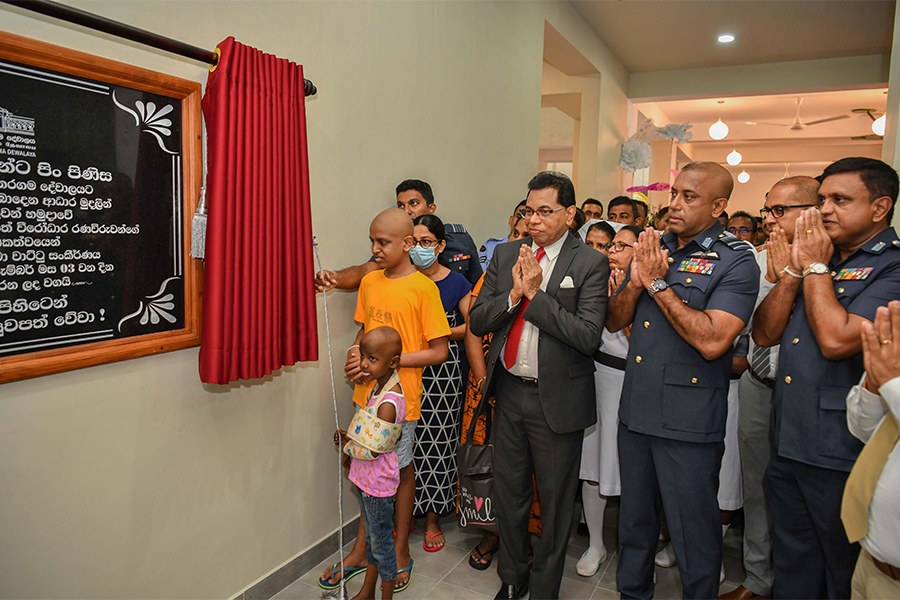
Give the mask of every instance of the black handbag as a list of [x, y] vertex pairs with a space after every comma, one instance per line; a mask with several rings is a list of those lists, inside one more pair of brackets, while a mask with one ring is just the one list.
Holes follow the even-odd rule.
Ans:
[[496, 515], [494, 511], [493, 490], [493, 446], [489, 441], [491, 414], [486, 413], [486, 443], [482, 445], [473, 444], [475, 430], [478, 418], [487, 410], [488, 404], [487, 395], [483, 393], [481, 400], [473, 415], [467, 434], [466, 443], [458, 446], [457, 453], [457, 465], [459, 480], [459, 490], [458, 511], [460, 528], [497, 530]]

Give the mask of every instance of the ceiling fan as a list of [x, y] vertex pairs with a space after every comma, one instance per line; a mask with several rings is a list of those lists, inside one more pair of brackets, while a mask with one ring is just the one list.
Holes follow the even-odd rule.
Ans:
[[796, 98], [797, 112], [795, 119], [791, 124], [779, 123], [756, 122], [748, 121], [746, 125], [764, 125], [786, 127], [793, 131], [800, 131], [810, 126], [821, 124], [842, 119], [849, 118], [849, 115], [840, 115], [823, 119], [812, 121], [805, 123], [801, 120], [800, 111], [803, 98], [798, 95]]
[[[850, 140], [859, 141], [876, 141], [883, 140], [883, 136], [873, 133], [857, 136], [852, 136]], [[877, 110], [876, 109], [866, 108], [858, 108], [851, 111], [855, 114], [866, 114], [870, 118], [872, 122], [876, 121], [876, 118], [873, 113]]]

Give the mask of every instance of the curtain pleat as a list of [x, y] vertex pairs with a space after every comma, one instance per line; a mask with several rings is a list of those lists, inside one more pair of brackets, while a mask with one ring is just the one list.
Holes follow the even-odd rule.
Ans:
[[285, 365], [318, 360], [315, 299], [313, 285], [312, 235], [304, 92], [302, 66], [236, 42], [231, 36], [219, 45], [221, 56], [216, 70], [210, 74], [202, 104], [208, 135], [208, 163], [207, 184], [208, 214], [203, 309], [203, 326], [200, 355], [200, 377], [203, 382], [222, 384], [241, 379], [259, 378]]

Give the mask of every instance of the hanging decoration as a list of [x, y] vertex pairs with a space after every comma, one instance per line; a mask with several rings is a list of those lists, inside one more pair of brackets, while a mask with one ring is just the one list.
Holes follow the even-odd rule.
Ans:
[[693, 125], [688, 122], [681, 124], [671, 124], [658, 128], [650, 118], [646, 118], [639, 123], [637, 130], [623, 145], [620, 160], [620, 165], [625, 172], [633, 173], [638, 170], [646, 168], [652, 165], [652, 160], [650, 142], [665, 140], [673, 140], [684, 143], [692, 139], [692, 133], [688, 131]]
[[670, 184], [661, 182], [657, 182], [646, 186], [635, 186], [627, 188], [626, 192], [631, 193], [640, 193], [644, 194], [649, 191], [666, 191], [671, 188]]

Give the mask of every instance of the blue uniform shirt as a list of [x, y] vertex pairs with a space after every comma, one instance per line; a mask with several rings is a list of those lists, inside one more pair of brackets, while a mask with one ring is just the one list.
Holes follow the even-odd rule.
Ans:
[[477, 247], [465, 227], [459, 224], [445, 224], [446, 249], [440, 254], [441, 262], [449, 268], [462, 274], [474, 285], [480, 278], [483, 272], [479, 261]]
[[489, 238], [481, 247], [479, 251], [479, 259], [482, 269], [486, 271], [497, 245], [508, 242], [508, 236], [499, 238]]
[[[801, 285], [796, 298], [792, 315], [782, 338], [774, 396], [775, 446], [779, 456], [819, 467], [849, 472], [864, 445], [848, 431], [846, 412], [846, 398], [850, 388], [858, 383], [864, 370], [862, 352], [843, 360], [829, 360], [824, 357], [810, 327]], [[836, 248], [830, 265], [835, 293], [839, 302], [848, 312], [873, 321], [878, 307], [900, 297], [900, 241], [893, 229], [889, 228], [872, 239], [841, 263]]]
[[[733, 348], [717, 359], [708, 361], [676, 332], [654, 300], [645, 292], [638, 298], [631, 336], [619, 413], [619, 420], [632, 431], [673, 440], [708, 443], [723, 441], [727, 412], [727, 395], [732, 365]], [[661, 238], [663, 247], [668, 248], [670, 266], [666, 279], [667, 284], [682, 301], [697, 311], [722, 310], [748, 323], [753, 311], [759, 284], [759, 269], [752, 246], [724, 232], [719, 220], [680, 249], [676, 249], [677, 237], [671, 232]]]

